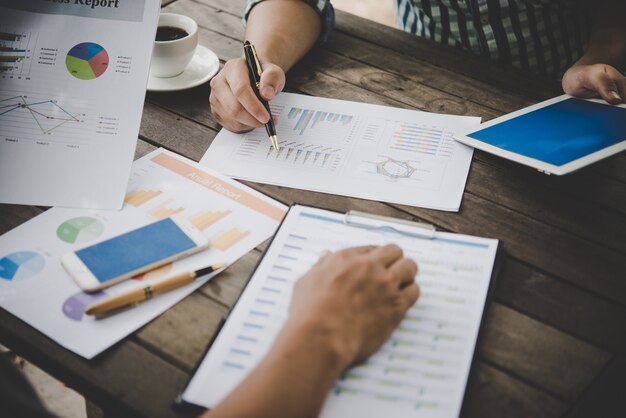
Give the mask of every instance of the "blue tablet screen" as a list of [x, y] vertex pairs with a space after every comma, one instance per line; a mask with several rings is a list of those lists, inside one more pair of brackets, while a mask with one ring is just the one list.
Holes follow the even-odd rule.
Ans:
[[622, 141], [626, 139], [626, 109], [622, 108], [573, 98], [564, 100], [476, 132], [467, 136], [512, 152], [558, 166], [565, 164]]

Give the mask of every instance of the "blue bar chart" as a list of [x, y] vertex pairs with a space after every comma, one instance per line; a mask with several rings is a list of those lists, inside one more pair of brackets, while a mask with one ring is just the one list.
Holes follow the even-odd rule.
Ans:
[[0, 28], [0, 75], [29, 75], [33, 52], [34, 47], [38, 36], [36, 33], [17, 31], [7, 28]]
[[405, 151], [424, 155], [428, 155], [444, 157], [452, 155], [454, 145], [453, 140], [442, 127], [434, 127], [409, 123], [398, 123], [392, 137], [390, 148], [401, 151]]
[[279, 150], [277, 151], [270, 145], [267, 137], [248, 136], [240, 145], [235, 154], [240, 157], [259, 159], [276, 164], [304, 167], [331, 172], [337, 169], [343, 158], [344, 149], [321, 144], [309, 143], [302, 141], [293, 141], [285, 140], [279, 142]]
[[353, 121], [353, 116], [343, 114], [327, 112], [316, 110], [304, 109], [292, 106], [287, 115], [288, 120], [298, 120], [292, 130], [299, 132], [299, 135], [304, 135], [308, 129], [313, 129], [320, 124], [331, 124], [337, 126], [347, 126]]

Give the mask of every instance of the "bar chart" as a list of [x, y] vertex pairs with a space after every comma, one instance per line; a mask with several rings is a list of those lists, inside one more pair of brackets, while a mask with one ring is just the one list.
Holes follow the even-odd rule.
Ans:
[[204, 230], [215, 224], [227, 216], [232, 213], [229, 209], [225, 211], [212, 211], [200, 212], [195, 215], [191, 217], [191, 221], [194, 226], [201, 230]]
[[32, 59], [32, 53], [37, 41], [38, 34], [35, 32], [24, 32], [7, 28], [0, 28], [0, 75], [6, 74], [9, 75], [29, 75]]
[[255, 135], [249, 134], [240, 145], [235, 153], [236, 156], [248, 158], [276, 164], [305, 167], [317, 170], [332, 172], [336, 170], [342, 161], [345, 153], [343, 148], [330, 146], [322, 144], [302, 141], [291, 141], [287, 140], [279, 141], [279, 151], [274, 150], [266, 137], [259, 137]]
[[125, 203], [135, 207], [139, 207], [146, 203], [150, 201], [154, 198], [161, 195], [163, 191], [155, 190], [138, 190], [126, 196]]
[[149, 215], [154, 218], [160, 220], [168, 217], [182, 212], [186, 209], [183, 207], [175, 207], [175, 205], [172, 205], [173, 199], [169, 199], [150, 211]]
[[251, 233], [248, 231], [243, 231], [236, 227], [229, 230], [218, 235], [211, 240], [210, 244], [211, 248], [214, 248], [223, 251], [228, 251], [232, 247], [247, 237]]
[[308, 129], [314, 129], [318, 125], [330, 124], [336, 126], [349, 126], [352, 122], [354, 116], [350, 115], [322, 111], [318, 110], [304, 109], [296, 107], [292, 107], [287, 114], [287, 119], [297, 121], [292, 129], [300, 134], [298, 135], [304, 135]]
[[451, 157], [454, 149], [454, 143], [451, 135], [444, 130], [444, 128], [410, 123], [398, 122], [392, 135], [390, 147], [392, 149], [436, 157]]

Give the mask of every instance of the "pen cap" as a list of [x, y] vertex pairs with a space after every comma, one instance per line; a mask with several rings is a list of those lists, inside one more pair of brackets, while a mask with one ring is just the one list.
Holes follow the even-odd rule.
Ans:
[[250, 41], [244, 41], [244, 54], [248, 68], [249, 75], [251, 83], [258, 90], [262, 73], [262, 69], [255, 50], [253, 45], [248, 42]]

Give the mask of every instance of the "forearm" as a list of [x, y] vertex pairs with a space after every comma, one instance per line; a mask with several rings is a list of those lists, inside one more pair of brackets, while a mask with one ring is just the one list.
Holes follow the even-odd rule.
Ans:
[[597, 7], [598, 9], [593, 19], [591, 35], [590, 39], [584, 54], [576, 63], [576, 65], [605, 64], [611, 65], [623, 73], [626, 71], [626, 1], [622, 0], [605, 0], [603, 1], [588, 1], [589, 7]]
[[204, 418], [231, 417], [243, 418], [248, 417], [271, 417], [275, 418], [308, 417], [317, 417], [324, 400], [335, 381], [346, 365], [347, 356], [343, 355], [341, 346], [333, 344], [332, 335], [316, 325], [304, 325], [300, 326], [291, 324], [286, 326], [278, 337], [272, 350], [256, 369], [215, 409], [205, 414]]
[[249, 14], [245, 38], [254, 44], [261, 60], [271, 62], [279, 66], [286, 72], [314, 46], [321, 32], [321, 21], [319, 16], [313, 8], [301, 0], [266, 0], [256, 5]]

